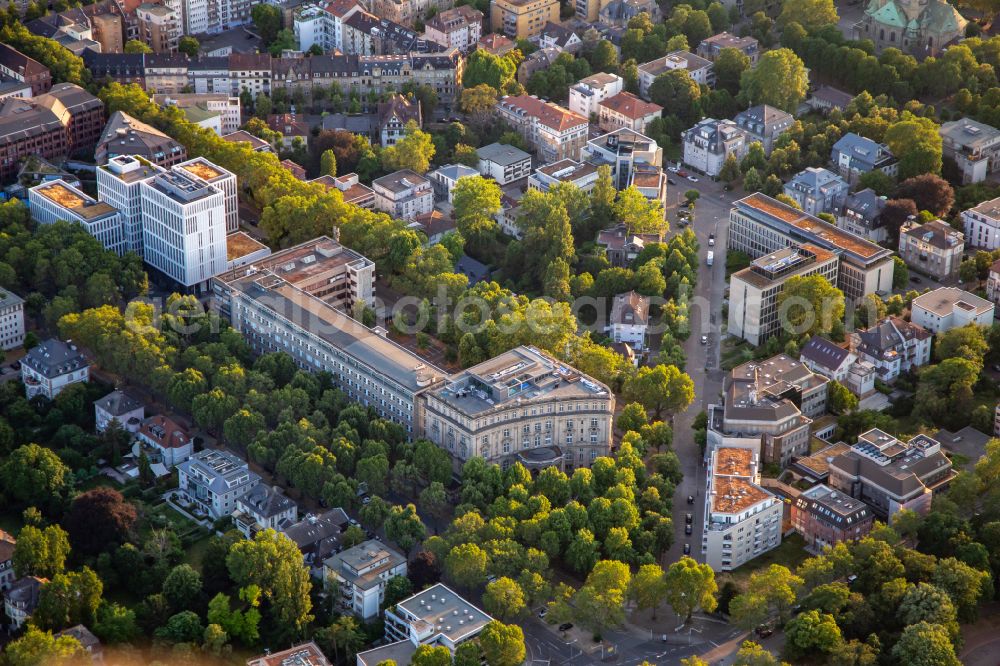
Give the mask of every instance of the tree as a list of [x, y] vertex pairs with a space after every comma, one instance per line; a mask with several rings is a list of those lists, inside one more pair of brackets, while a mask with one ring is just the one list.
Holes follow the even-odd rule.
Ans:
[[420, 645], [416, 650], [413, 655], [410, 662], [411, 666], [451, 666], [452, 662], [452, 656], [447, 647], [441, 646]]
[[77, 624], [91, 625], [95, 618], [96, 612], [100, 604], [103, 591], [103, 582], [91, 569], [84, 567], [81, 571], [56, 574], [50, 582], [43, 584], [39, 592], [38, 605], [32, 617], [34, 623], [44, 628], [61, 629]]
[[947, 629], [952, 640], [956, 640], [959, 636], [959, 626], [955, 607], [947, 593], [936, 586], [924, 582], [920, 582], [909, 587], [898, 608], [897, 615], [901, 623], [905, 626], [913, 625], [922, 622], [939, 625]]
[[[353, 655], [365, 642], [364, 634], [356, 619], [349, 615], [341, 615], [329, 626], [319, 630], [316, 634], [316, 638], [320, 646], [333, 653], [335, 661], [339, 661], [340, 654], [349, 659], [354, 659]], [[418, 663], [418, 656], [414, 654], [413, 662]]]
[[895, 188], [895, 183], [894, 179], [883, 171], [878, 169], [874, 169], [870, 171], [862, 174], [858, 179], [858, 186], [859, 190], [866, 189], [871, 189], [879, 196], [889, 196]]
[[107, 551], [123, 543], [130, 533], [136, 521], [136, 509], [116, 490], [102, 486], [78, 495], [73, 501], [66, 520], [70, 539], [76, 549], [83, 553], [92, 555]]
[[251, 12], [251, 19], [264, 45], [269, 46], [276, 38], [281, 29], [282, 19], [280, 10], [275, 6], [263, 3], [253, 5]]
[[488, 666], [519, 666], [524, 661], [526, 654], [523, 631], [519, 626], [505, 624], [493, 619], [482, 631], [479, 636], [479, 640], [486, 662]]
[[938, 364], [921, 368], [913, 413], [919, 416], [944, 425], [961, 427], [958, 423], [967, 423], [973, 407], [973, 387], [978, 378], [980, 368], [972, 361], [965, 358], [948, 358]]
[[725, 182], [730, 184], [740, 177], [739, 165], [735, 156], [735, 154], [729, 154], [726, 158], [719, 173], [719, 178]]
[[906, 264], [900, 256], [894, 256], [893, 259], [894, 263], [893, 274], [893, 289], [898, 290], [904, 289], [908, 285], [909, 279], [909, 270]]
[[183, 35], [178, 42], [178, 51], [187, 55], [192, 58], [198, 57], [200, 46], [198, 41], [195, 37], [188, 35]]
[[580, 624], [599, 634], [602, 628], [620, 626], [624, 621], [624, 607], [631, 581], [631, 573], [627, 564], [612, 560], [603, 560], [596, 563], [584, 583], [573, 596], [573, 605], [576, 617]]
[[134, 611], [118, 604], [104, 601], [99, 607], [97, 613], [97, 619], [93, 627], [94, 634], [105, 644], [113, 645], [133, 642], [139, 635], [140, 631], [136, 621], [136, 615]]
[[697, 121], [701, 113], [701, 91], [697, 83], [683, 70], [672, 70], [658, 76], [649, 87], [648, 95], [650, 100], [666, 109], [670, 109], [671, 113], [679, 118], [683, 124], [687, 126]]
[[230, 577], [240, 586], [256, 585], [270, 602], [272, 614], [277, 625], [296, 634], [312, 620], [310, 592], [312, 587], [308, 570], [303, 563], [302, 555], [295, 543], [283, 534], [267, 529], [258, 533], [252, 541], [239, 541], [233, 545], [226, 559]]
[[83, 647], [77, 639], [69, 635], [54, 637], [51, 631], [42, 631], [30, 625], [25, 634], [16, 640], [8, 644], [4, 652], [5, 663], [11, 666], [67, 666], [71, 664], [82, 662], [86, 657], [86, 653]]
[[939, 362], [951, 358], [963, 358], [971, 361], [982, 369], [984, 363], [984, 359], [990, 348], [983, 329], [973, 323], [962, 327], [949, 330], [936, 336], [935, 357]]
[[259, 637], [258, 627], [261, 617], [258, 609], [260, 601], [260, 589], [252, 585], [239, 590], [239, 597], [244, 605], [243, 609], [232, 609], [230, 597], [222, 593], [218, 594], [209, 602], [207, 616], [208, 623], [219, 625], [231, 637], [246, 645], [252, 645]]
[[740, 647], [732, 666], [780, 666], [786, 666], [760, 645], [751, 641], [745, 641]]
[[727, 90], [733, 96], [739, 95], [741, 79], [744, 72], [750, 68], [750, 58], [738, 49], [729, 47], [721, 49], [715, 61], [715, 69], [717, 89]]
[[694, 386], [690, 377], [674, 366], [657, 365], [653, 367], [644, 366], [632, 377], [626, 381], [623, 392], [629, 401], [638, 403], [653, 411], [658, 419], [664, 410], [671, 414], [682, 411], [690, 405], [694, 398]]
[[632, 431], [639, 432], [642, 427], [648, 423], [648, 418], [645, 407], [639, 403], [633, 402], [628, 404], [624, 407], [617, 420], [616, 424], [619, 430], [626, 432]]
[[418, 543], [426, 537], [426, 527], [420, 519], [413, 504], [409, 504], [404, 507], [399, 505], [392, 505], [384, 525], [386, 536], [395, 542], [407, 553]]
[[938, 217], [946, 216], [954, 205], [955, 197], [955, 192], [947, 181], [933, 173], [922, 173], [902, 181], [896, 191], [894, 198], [904, 200], [912, 200], [918, 210], [926, 210]]
[[322, 175], [327, 175], [333, 177], [337, 176], [337, 165], [336, 154], [333, 149], [327, 149], [321, 154], [320, 171]]
[[746, 104], [753, 105], [766, 104], [794, 113], [805, 98], [808, 88], [808, 74], [802, 61], [791, 49], [782, 48], [764, 52], [755, 67], [743, 73], [740, 83], [740, 96]]
[[513, 79], [517, 68], [514, 60], [508, 57], [500, 57], [481, 49], [477, 49], [468, 56], [463, 74], [462, 83], [464, 89], [474, 88], [479, 85], [484, 84], [497, 91], [503, 90]]
[[960, 666], [961, 663], [955, 654], [953, 645], [946, 629], [940, 625], [923, 621], [906, 627], [892, 651], [892, 655], [898, 662], [910, 666]]
[[124, 46], [124, 53], [129, 54], [153, 54], [153, 49], [143, 42], [135, 39], [127, 41]]
[[744, 593], [736, 596], [730, 604], [730, 616], [733, 623], [745, 629], [751, 629], [762, 623], [773, 610], [783, 618], [795, 602], [799, 590], [803, 584], [803, 580], [784, 566], [773, 564], [768, 569], [756, 571], [751, 576]]
[[794, 2], [787, 2], [783, 4], [782, 10], [778, 18], [778, 23], [783, 29], [791, 23], [797, 23], [810, 32], [829, 25], [837, 25], [839, 18], [833, 0], [798, 0]]
[[58, 504], [70, 487], [72, 480], [71, 471], [59, 458], [55, 453], [36, 444], [27, 444], [13, 451], [4, 464], [0, 466], [0, 489], [8, 498], [25, 505], [43, 506]]
[[202, 582], [201, 575], [188, 564], [182, 564], [177, 566], [171, 571], [163, 582], [162, 593], [174, 609], [184, 609], [191, 606], [202, 590]]
[[834, 380], [828, 384], [828, 409], [835, 414], [841, 414], [852, 411], [858, 407], [859, 399], [853, 393], [838, 381]]
[[156, 638], [172, 644], [186, 643], [191, 644], [199, 642], [204, 637], [204, 628], [198, 615], [191, 611], [183, 611], [170, 617], [165, 625], [157, 629], [154, 634]]
[[56, 524], [42, 529], [29, 524], [19, 531], [12, 558], [15, 575], [19, 577], [28, 576], [36, 576], [50, 579], [64, 570], [66, 560], [70, 552], [70, 543], [66, 532]]
[[450, 550], [445, 558], [444, 565], [445, 574], [457, 585], [468, 590], [482, 584], [486, 577], [487, 555], [480, 546], [474, 543], [466, 543], [457, 545]]
[[788, 279], [778, 298], [778, 318], [783, 331], [795, 336], [816, 335], [828, 335], [834, 328], [835, 323], [843, 321], [845, 310], [845, 301], [843, 293], [822, 276], [815, 275], [806, 277], [796, 276]]
[[665, 577], [667, 589], [667, 599], [676, 613], [684, 618], [685, 623], [689, 623], [693, 614], [699, 608], [711, 613], [717, 605], [715, 596], [717, 589], [713, 571], [708, 564], [699, 564], [690, 557], [682, 557], [679, 561], [672, 563], [666, 572]]
[[819, 653], [831, 654], [838, 649], [843, 640], [840, 629], [835, 619], [832, 615], [813, 610], [808, 610], [791, 619], [785, 627], [785, 648], [787, 656], [798, 659], [804, 656]]
[[415, 121], [410, 120], [406, 126], [404, 136], [393, 145], [383, 149], [381, 155], [383, 166], [390, 171], [409, 169], [419, 174], [425, 173], [429, 168], [431, 160], [434, 156], [436, 150], [431, 135], [421, 130]]
[[523, 613], [526, 607], [526, 603], [523, 590], [517, 582], [507, 577], [501, 577], [487, 585], [483, 599], [484, 606], [487, 612], [503, 621], [511, 620]]
[[635, 602], [639, 610], [652, 609], [652, 619], [656, 620], [656, 611], [666, 598], [668, 593], [668, 585], [662, 568], [657, 564], [644, 564], [639, 569], [631, 581], [629, 592], [629, 597]]
[[929, 118], [917, 117], [905, 110], [901, 115], [901, 120], [893, 124], [886, 130], [883, 139], [891, 151], [899, 160], [899, 178], [904, 179], [926, 175], [940, 174], [942, 164], [942, 139], [936, 122]]
[[502, 192], [495, 181], [475, 176], [460, 178], [456, 184], [453, 195], [453, 202], [457, 229], [462, 236], [472, 242], [486, 240], [496, 229], [495, 215], [500, 211]]

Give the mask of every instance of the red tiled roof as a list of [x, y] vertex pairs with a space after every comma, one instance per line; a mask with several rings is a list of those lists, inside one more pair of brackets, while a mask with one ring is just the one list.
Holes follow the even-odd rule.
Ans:
[[517, 96], [508, 96], [501, 100], [502, 104], [522, 109], [527, 115], [536, 117], [541, 124], [559, 131], [564, 131], [570, 128], [588, 124], [588, 120], [579, 114], [549, 102], [545, 102], [535, 97], [528, 95], [521, 95]]
[[659, 105], [645, 101], [628, 92], [621, 92], [600, 102], [600, 106], [606, 107], [612, 111], [619, 113], [633, 120], [644, 117], [651, 114], [663, 112], [663, 108]]

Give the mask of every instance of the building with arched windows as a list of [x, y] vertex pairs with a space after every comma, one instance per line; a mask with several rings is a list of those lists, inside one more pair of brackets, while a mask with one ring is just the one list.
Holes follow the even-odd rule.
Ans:
[[938, 54], [950, 43], [964, 36], [967, 22], [957, 10], [945, 0], [870, 0], [864, 16], [854, 27], [854, 38], [872, 40], [879, 52], [886, 48], [896, 48], [920, 58]]

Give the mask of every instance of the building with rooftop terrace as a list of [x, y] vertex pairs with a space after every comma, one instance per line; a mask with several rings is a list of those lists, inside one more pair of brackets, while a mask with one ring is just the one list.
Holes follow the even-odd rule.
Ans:
[[610, 165], [612, 178], [616, 189], [624, 189], [632, 185], [636, 170], [641, 164], [661, 170], [663, 151], [656, 141], [637, 132], [625, 128], [621, 128], [592, 139], [587, 142], [583, 152], [583, 160], [598, 166]]
[[30, 189], [28, 197], [32, 218], [42, 224], [50, 224], [61, 220], [78, 223], [107, 249], [121, 256], [127, 251], [122, 218], [118, 210], [107, 203], [98, 201], [61, 180], [57, 180], [40, 184]]
[[25, 333], [24, 318], [24, 300], [14, 293], [4, 289], [0, 289], [0, 349], [7, 350], [22, 346], [24, 342]]
[[327, 658], [313, 640], [281, 651], [273, 652], [268, 651], [264, 654], [247, 660], [247, 666], [333, 666], [332, 662]]
[[98, 164], [103, 165], [116, 156], [136, 156], [157, 166], [168, 168], [187, 159], [186, 147], [157, 129], [132, 117], [121, 111], [116, 111], [111, 115], [97, 143], [95, 158]]
[[727, 119], [721, 120], [707, 118], [699, 121], [696, 125], [682, 133], [683, 153], [683, 162], [690, 167], [709, 176], [715, 177], [719, 175], [727, 159], [732, 155], [738, 162], [744, 156], [748, 147], [746, 134], [732, 121]]
[[385, 612], [386, 639], [390, 641], [407, 641], [414, 648], [425, 645], [446, 647], [453, 655], [459, 645], [476, 637], [494, 619], [443, 584], [438, 583], [404, 600]]
[[606, 386], [534, 348], [521, 346], [449, 377], [447, 382], [427, 391], [423, 411], [424, 436], [451, 453], [458, 467], [471, 458], [478, 456], [505, 468], [517, 461], [532, 471], [553, 465], [564, 471], [589, 466], [596, 457], [606, 455], [610, 448], [615, 397]]
[[214, 520], [230, 515], [235, 510], [237, 501], [259, 483], [260, 477], [250, 470], [247, 463], [234, 454], [222, 449], [206, 449], [197, 453], [178, 465], [178, 491], [192, 503], [198, 506]]
[[434, 199], [433, 188], [430, 180], [409, 169], [404, 169], [376, 179], [371, 183], [375, 193], [375, 207], [379, 210], [387, 213], [395, 218], [410, 221], [414, 220], [417, 216], [429, 213], [433, 208]]
[[965, 239], [963, 234], [941, 220], [932, 220], [921, 225], [914, 221], [908, 221], [901, 227], [899, 235], [899, 255], [908, 266], [922, 273], [940, 280], [951, 280], [957, 278], [965, 247]]
[[180, 170], [223, 192], [226, 223], [226, 233], [233, 233], [239, 230], [237, 187], [236, 175], [202, 157], [198, 157], [178, 164], [174, 170]]
[[568, 109], [586, 118], [597, 116], [600, 103], [621, 93], [624, 85], [624, 80], [618, 75], [600, 72], [584, 78], [569, 88], [569, 102]]
[[500, 185], [506, 185], [518, 180], [528, 177], [531, 172], [531, 155], [509, 144], [494, 143], [477, 149], [477, 155], [479, 159], [479, 170], [481, 175], [491, 177]]
[[737, 126], [746, 136], [745, 140], [747, 147], [755, 142], [761, 143], [766, 155], [770, 155], [776, 140], [789, 129], [795, 122], [794, 116], [780, 109], [767, 105], [757, 105], [739, 113], [734, 117], [734, 121]]
[[962, 211], [961, 218], [964, 228], [964, 240], [970, 247], [979, 248], [989, 251], [1000, 249], [1000, 197], [980, 203], [972, 208]]
[[809, 244], [782, 248], [753, 260], [750, 266], [730, 275], [730, 300], [727, 334], [747, 340], [754, 347], [782, 332], [783, 321], [778, 302], [787, 281], [793, 277], [808, 277], [816, 274], [835, 284], [837, 280], [839, 264], [837, 256], [828, 250]]
[[226, 202], [227, 194], [221, 189], [208, 183], [188, 169], [176, 167], [172, 170], [159, 173], [152, 178], [139, 182], [140, 189], [143, 232], [143, 256], [146, 264], [184, 291], [197, 292], [206, 291], [211, 278], [225, 271], [227, 264], [226, 233], [227, 217]]
[[70, 384], [89, 381], [89, 363], [73, 343], [51, 338], [30, 349], [21, 360], [21, 379], [25, 386], [26, 395], [29, 399], [37, 395], [42, 395], [51, 400]]
[[598, 167], [588, 161], [582, 163], [568, 159], [538, 167], [528, 180], [528, 188], [546, 192], [557, 183], [571, 183], [584, 192], [588, 192], [593, 189], [598, 177]]
[[95, 414], [95, 428], [98, 433], [104, 432], [112, 421], [116, 420], [122, 428], [132, 433], [136, 433], [145, 417], [145, 410], [142, 402], [122, 390], [115, 390], [94, 402]]
[[853, 348], [861, 360], [867, 361], [874, 365], [879, 379], [887, 383], [894, 381], [901, 374], [930, 363], [932, 334], [922, 327], [897, 317], [887, 317], [867, 329], [858, 331], [854, 336]]
[[783, 502], [760, 486], [760, 463], [756, 452], [748, 448], [720, 447], [711, 450], [705, 498], [704, 525], [702, 551], [706, 562], [715, 571], [729, 571], [780, 545], [782, 536], [781, 529]]
[[702, 40], [697, 47], [697, 55], [714, 63], [723, 49], [728, 48], [733, 48], [745, 55], [749, 58], [751, 67], [756, 64], [760, 54], [760, 45], [757, 39], [747, 36], [737, 36], [725, 31]]
[[804, 212], [811, 215], [818, 215], [822, 213], [834, 213], [840, 210], [849, 190], [849, 184], [839, 176], [823, 168], [809, 167], [797, 174], [784, 185], [784, 194], [796, 201]]
[[929, 512], [934, 494], [945, 491], [956, 474], [951, 461], [942, 450], [939, 442], [926, 435], [920, 434], [905, 442], [876, 428], [862, 434], [850, 449], [834, 458], [830, 464], [829, 486], [869, 504], [880, 519], [890, 519], [901, 509], [908, 509], [924, 515]]
[[240, 267], [250, 265], [263, 260], [271, 255], [271, 248], [241, 231], [226, 235], [226, 242], [227, 261], [226, 268], [227, 272]]
[[969, 292], [953, 287], [941, 287], [920, 295], [913, 299], [911, 309], [911, 323], [921, 326], [932, 333], [936, 334], [969, 325], [985, 327], [993, 324], [995, 307], [994, 303]]
[[366, 622], [376, 617], [385, 598], [385, 591], [388, 581], [397, 576], [405, 576], [407, 569], [407, 557], [376, 540], [372, 539], [336, 554], [324, 562], [325, 580], [328, 587], [333, 590], [335, 609], [349, 611]]
[[686, 71], [691, 78], [698, 84], [713, 87], [715, 82], [714, 65], [712, 61], [687, 51], [674, 51], [662, 57], [638, 66], [640, 96], [648, 101], [650, 88], [657, 77], [669, 71], [678, 70]]
[[216, 119], [210, 126], [220, 136], [228, 135], [237, 132], [242, 124], [240, 100], [238, 96], [233, 96], [223, 93], [203, 94], [187, 93], [176, 93], [174, 94], [159, 94], [153, 95], [153, 101], [162, 106], [173, 106], [182, 110], [187, 114], [189, 120], [194, 122], [200, 118], [212, 117]]
[[839, 174], [854, 185], [860, 176], [875, 170], [881, 171], [892, 178], [898, 174], [898, 161], [885, 144], [880, 144], [872, 140], [850, 132], [841, 137], [833, 146], [831, 152], [831, 160]]
[[836, 286], [843, 292], [848, 302], [856, 302], [873, 293], [886, 294], [891, 293], [893, 267], [892, 252], [869, 241], [765, 195], [756, 193], [735, 202], [730, 213], [730, 227], [727, 239], [727, 249], [745, 252], [752, 258], [757, 258], [788, 246], [807, 243], [836, 254], [839, 258]]
[[335, 553], [342, 549], [341, 535], [349, 525], [349, 517], [339, 506], [317, 515], [307, 514], [298, 521], [281, 529], [282, 533], [295, 543], [302, 554], [304, 563], [310, 568], [313, 577], [323, 578], [323, 562]]
[[864, 502], [820, 483], [800, 494], [791, 504], [791, 517], [793, 528], [805, 539], [807, 549], [814, 553], [821, 553], [825, 548], [834, 546], [840, 543], [857, 541], [868, 535], [873, 527], [875, 514]]
[[117, 155], [108, 159], [107, 163], [96, 168], [96, 175], [98, 199], [117, 209], [121, 218], [125, 249], [143, 256], [143, 221], [142, 200], [140, 183], [151, 179], [156, 175], [163, 172], [163, 168], [159, 167], [140, 156], [132, 155]]
[[280, 531], [296, 522], [298, 518], [298, 506], [293, 500], [286, 496], [280, 487], [260, 483], [237, 500], [233, 516], [234, 525], [246, 539], [253, 539], [258, 532], [268, 529]]
[[143, 419], [137, 433], [137, 439], [140, 450], [146, 453], [151, 464], [160, 463], [169, 470], [188, 459], [192, 455], [194, 446], [193, 439], [189, 432], [172, 418], [162, 414]]
[[734, 368], [724, 381], [722, 406], [713, 406], [713, 417], [710, 421], [709, 443], [715, 446], [737, 445], [754, 449], [764, 462], [773, 462], [785, 466], [795, 457], [807, 454], [809, 450], [809, 427], [813, 420], [826, 413], [828, 381], [826, 377], [813, 373], [807, 366], [796, 359], [782, 354], [760, 362], [750, 362]]
[[588, 118], [553, 103], [541, 100], [536, 97], [527, 95], [502, 97], [497, 104], [498, 117], [507, 123], [524, 138], [528, 145], [537, 152], [538, 157], [545, 162], [552, 162], [567, 158], [580, 159], [580, 152], [587, 140], [589, 125]]
[[848, 194], [844, 201], [843, 205], [836, 217], [836, 225], [844, 230], [876, 243], [882, 243], [888, 239], [888, 232], [882, 219], [882, 214], [886, 206], [886, 198], [879, 195], [869, 187], [852, 194]]
[[1000, 130], [981, 122], [967, 118], [963, 118], [959, 120], [943, 123], [939, 130], [942, 140], [943, 155], [954, 160], [961, 171], [963, 183], [976, 183], [984, 180], [1000, 166]]

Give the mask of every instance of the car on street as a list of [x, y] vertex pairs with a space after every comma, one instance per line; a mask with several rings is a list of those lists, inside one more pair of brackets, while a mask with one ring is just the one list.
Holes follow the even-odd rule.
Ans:
[[559, 624], [558, 630], [561, 632], [565, 632], [571, 630], [574, 626], [571, 622], [567, 622], [560, 625]]
[[695, 499], [693, 495], [688, 495], [687, 500], [687, 504], [689, 505], [693, 505]]
[[677, 184], [676, 181], [671, 178], [668, 178], [667, 181], [669, 185], [675, 185]]
[[689, 543], [685, 543], [683, 547], [683, 554], [685, 555], [689, 555], [691, 551], [691, 548]]
[[708, 342], [708, 336], [706, 335], [702, 335], [700, 340], [702, 345], [706, 345]]
[[693, 532], [693, 528], [691, 524], [687, 524], [686, 526], [685, 524], [685, 535], [691, 536]]
[[709, 235], [708, 244], [710, 246], [714, 246], [715, 244], [715, 237], [714, 233], [710, 233]]
[[547, 615], [547, 608], [542, 608], [537, 614], [540, 619], [544, 619]]
[[699, 182], [699, 179], [696, 177], [692, 175], [693, 176], [687, 176], [687, 180], [688, 180], [693, 183], [695, 183]]
[[675, 172], [681, 177], [682, 177], [686, 178], [688, 175], [686, 171], [682, 170], [679, 170]]
[[680, 169], [676, 166], [668, 166], [667, 168], [670, 172], [674, 173], [678, 173]]
[[690, 512], [685, 515], [685, 522], [688, 524], [692, 524], [693, 520], [693, 516]]
[[922, 282], [921, 278], [918, 276], [914, 275], [909, 278], [911, 282], [918, 284]]
[[774, 632], [773, 628], [767, 625], [760, 625], [755, 630], [756, 635], [760, 638], [766, 638], [772, 635]]

